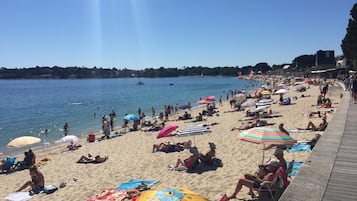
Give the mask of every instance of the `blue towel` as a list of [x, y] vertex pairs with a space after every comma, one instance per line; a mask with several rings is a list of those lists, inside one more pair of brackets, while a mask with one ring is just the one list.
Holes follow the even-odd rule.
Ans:
[[144, 180], [132, 179], [128, 181], [121, 184], [117, 187], [115, 188], [118, 190], [131, 190], [135, 189], [140, 185], [143, 183], [149, 187], [150, 187], [158, 183], [159, 183], [159, 181], [153, 180]]
[[292, 146], [289, 148], [290, 153], [291, 152], [295, 152], [302, 151], [312, 152], [311, 151], [310, 145], [304, 144], [300, 144]]
[[295, 162], [291, 161], [293, 162], [287, 162], [287, 166], [288, 168], [291, 164], [289, 163], [294, 163], [293, 166], [292, 170], [289, 174], [289, 176], [296, 176], [297, 173], [301, 168], [303, 164], [303, 162]]

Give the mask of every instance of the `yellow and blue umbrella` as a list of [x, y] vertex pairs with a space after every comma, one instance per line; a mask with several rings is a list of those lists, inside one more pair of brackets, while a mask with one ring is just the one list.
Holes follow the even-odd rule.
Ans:
[[141, 194], [137, 200], [138, 201], [207, 201], [209, 200], [197, 194], [186, 188], [160, 188], [158, 189], [154, 189], [145, 191]]

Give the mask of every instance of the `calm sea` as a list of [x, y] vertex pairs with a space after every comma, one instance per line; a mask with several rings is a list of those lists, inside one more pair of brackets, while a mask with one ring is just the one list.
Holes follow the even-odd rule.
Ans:
[[[101, 126], [101, 119], [103, 115], [108, 115], [113, 109], [117, 114], [115, 126], [122, 124], [124, 114], [137, 113], [139, 107], [147, 116], [151, 116], [151, 107], [155, 108], [157, 113], [163, 110], [165, 104], [180, 105], [187, 104], [189, 101], [194, 107], [199, 99], [211, 95], [216, 96], [217, 100], [221, 96], [226, 100], [226, 95], [229, 90], [244, 89], [251, 89], [261, 85], [259, 82], [253, 81], [242, 80], [231, 77], [181, 77], [177, 78], [137, 78], [103, 79], [59, 80], [0, 80], [0, 157], [10, 153], [19, 152], [20, 149], [6, 147], [10, 140], [19, 136], [28, 135], [40, 137], [42, 141], [34, 146], [44, 146], [44, 142], [48, 142], [52, 144], [63, 136], [63, 126], [67, 121], [69, 125], [69, 133], [82, 137], [86, 136], [88, 132], [92, 131], [96, 132], [100, 130]], [[45, 128], [49, 131], [47, 136], [44, 134]], [[139, 81], [143, 82], [143, 85], [137, 85]], [[92, 116], [95, 112], [96, 117]]]

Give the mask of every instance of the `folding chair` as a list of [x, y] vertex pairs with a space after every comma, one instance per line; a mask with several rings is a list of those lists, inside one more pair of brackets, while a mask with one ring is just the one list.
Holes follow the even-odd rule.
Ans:
[[13, 170], [15, 166], [16, 158], [14, 157], [7, 157], [5, 160], [5, 162], [2, 167], [1, 169], [1, 173], [9, 173]]
[[259, 195], [263, 193], [269, 193], [269, 194], [273, 201], [277, 201], [283, 192], [289, 184], [290, 183], [287, 178], [288, 177], [286, 171], [281, 167], [275, 172], [274, 179], [271, 181], [266, 181], [262, 182], [261, 187], [260, 187], [257, 189], [252, 189], [257, 191]]

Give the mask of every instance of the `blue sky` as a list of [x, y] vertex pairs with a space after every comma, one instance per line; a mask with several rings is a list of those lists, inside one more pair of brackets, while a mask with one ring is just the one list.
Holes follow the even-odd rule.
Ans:
[[296, 57], [305, 54], [313, 54], [318, 50], [335, 50], [335, 55], [341, 55], [341, 41], [345, 35], [350, 12], [355, 0], [228, 0], [65, 0], [0, 0], [0, 66], [8, 68], [18, 68], [38, 66], [69, 66], [90, 67], [143, 69], [147, 68], [197, 66], [237, 66], [254, 65], [260, 62], [266, 62], [270, 65], [276, 64], [289, 63]]

